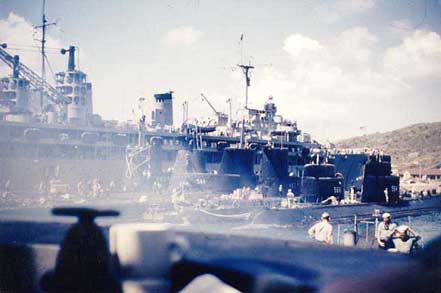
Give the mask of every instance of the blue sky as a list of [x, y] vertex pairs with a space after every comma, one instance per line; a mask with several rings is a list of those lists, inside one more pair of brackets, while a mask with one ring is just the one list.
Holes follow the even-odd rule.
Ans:
[[[295, 119], [303, 130], [322, 140], [332, 140], [360, 134], [360, 126], [366, 126], [366, 132], [385, 131], [419, 122], [439, 121], [441, 104], [441, 1], [382, 0], [324, 1], [216, 1], [194, 0], [168, 1], [63, 1], [47, 0], [47, 17], [59, 24], [49, 29], [49, 47], [58, 48], [72, 44], [80, 47], [80, 65], [94, 85], [94, 110], [107, 119], [132, 120], [132, 109], [136, 109], [138, 97], [150, 97], [153, 93], [174, 90], [176, 98], [175, 109], [176, 123], [181, 121], [181, 105], [184, 100], [190, 101], [190, 116], [207, 117], [211, 115], [210, 108], [201, 101], [199, 94], [203, 91], [219, 110], [227, 111], [226, 98], [233, 98], [236, 111], [243, 103], [243, 81], [240, 72], [232, 69], [241, 59], [239, 36], [244, 33], [244, 61], [255, 64], [250, 95], [251, 104], [259, 108], [269, 95], [273, 95], [281, 112], [286, 118]], [[37, 25], [41, 17], [41, 1], [0, 0], [0, 40], [12, 44], [9, 51], [22, 55], [22, 61], [39, 71], [39, 58], [36, 52], [24, 51], [22, 45], [36, 45], [31, 25]], [[64, 69], [66, 61], [54, 48], [49, 55], [52, 68], [56, 72]], [[0, 63], [0, 74], [6, 74], [10, 71]]]

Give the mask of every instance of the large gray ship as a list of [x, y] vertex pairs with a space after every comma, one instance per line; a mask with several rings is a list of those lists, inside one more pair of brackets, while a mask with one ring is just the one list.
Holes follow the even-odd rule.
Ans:
[[[233, 121], [230, 98], [230, 114], [219, 112], [205, 95], [201, 96], [214, 112], [215, 120], [208, 123], [192, 123], [188, 116], [188, 103], [183, 103], [183, 120], [179, 128], [174, 120], [174, 99], [172, 91], [155, 95], [151, 98], [140, 98], [138, 121], [133, 123], [103, 120], [93, 109], [92, 83], [88, 79], [86, 73], [78, 69], [75, 59], [78, 48], [74, 46], [61, 50], [61, 54], [67, 55], [67, 69], [54, 74], [55, 85], [50, 85], [45, 78], [45, 30], [48, 25], [43, 2], [42, 25], [36, 27], [42, 30], [41, 50], [42, 62], [40, 75], [21, 62], [19, 56], [9, 53], [7, 43], [0, 44], [0, 61], [11, 68], [13, 74], [0, 80], [0, 184], [4, 197], [10, 194], [65, 194], [96, 195], [141, 192], [182, 194], [189, 190], [194, 193], [200, 192], [216, 194], [232, 192], [240, 188], [257, 189], [266, 197], [285, 197], [288, 191], [302, 198], [304, 202], [318, 203], [329, 198], [343, 199], [346, 191], [360, 191], [362, 201], [373, 202], [396, 202], [399, 194], [399, 179], [391, 174], [391, 160], [389, 156], [364, 152], [355, 154], [331, 152], [297, 127], [297, 122], [286, 119], [280, 115], [273, 97], [269, 97], [261, 110], [248, 107], [248, 91], [251, 82], [250, 73], [255, 68], [250, 64], [238, 64], [245, 77], [245, 105], [239, 118]], [[142, 104], [148, 99], [148, 108]]]
[[[233, 121], [229, 115], [216, 111], [206, 96], [200, 94], [217, 116], [214, 124], [191, 124], [184, 104], [184, 121], [180, 127], [175, 127], [173, 117], [173, 91], [154, 95], [149, 108], [144, 108], [136, 124], [123, 124], [112, 121], [104, 121], [93, 111], [92, 84], [87, 78], [87, 74], [76, 68], [74, 45], [60, 51], [68, 56], [67, 70], [56, 73], [56, 85], [52, 86], [21, 62], [18, 55], [13, 56], [6, 51], [7, 44], [1, 44], [0, 59], [12, 69], [12, 76], [1, 79], [0, 96], [1, 169], [0, 178], [5, 192], [24, 193], [87, 193], [99, 186], [99, 192], [170, 191], [189, 189], [193, 191], [229, 192], [242, 187], [259, 187], [265, 196], [283, 196], [290, 188], [295, 195], [303, 194], [306, 201], [319, 202], [332, 195], [341, 199], [350, 188], [357, 187], [362, 192], [366, 165], [371, 162], [369, 153], [355, 154], [332, 153], [298, 129], [296, 121], [287, 120], [277, 113], [277, 106], [271, 96], [261, 109], [252, 109], [246, 105], [242, 119]], [[382, 154], [378, 166], [370, 169], [370, 188], [364, 189], [373, 194], [382, 194], [385, 189], [396, 198], [399, 192], [398, 177], [391, 176], [390, 157]], [[239, 65], [245, 76], [246, 94], [250, 85], [249, 70], [255, 67]], [[384, 201], [384, 198], [376, 198], [366, 195], [367, 201]]]
[[[280, 150], [291, 175], [300, 176], [303, 165], [309, 163], [311, 149], [321, 149], [319, 144], [311, 142], [307, 135], [301, 143], [298, 139], [300, 133], [295, 122], [285, 120], [278, 114], [276, 106], [271, 97], [262, 109], [247, 109], [247, 120], [231, 121], [226, 114], [218, 113], [216, 125], [194, 125], [185, 121], [180, 128], [173, 127], [173, 92], [154, 95], [153, 108], [147, 109], [148, 115], [142, 115], [137, 125], [122, 125], [111, 121], [104, 121], [92, 110], [92, 83], [88, 81], [86, 73], [75, 68], [75, 46], [61, 52], [68, 55], [68, 65], [66, 71], [56, 73], [56, 85], [52, 86], [21, 62], [18, 55], [12, 56], [6, 50], [7, 45], [3, 43], [0, 53], [1, 60], [13, 70], [12, 76], [1, 79], [0, 103], [1, 107], [0, 121], [2, 170], [0, 174], [2, 185], [16, 192], [31, 192], [49, 189], [52, 182], [71, 192], [77, 189], [79, 182], [95, 179], [101, 181], [104, 186], [112, 185], [115, 189], [126, 190], [150, 178], [156, 180], [174, 168], [187, 172], [210, 174], [222, 173], [227, 181], [233, 181], [246, 173], [248, 182], [257, 180], [264, 146]], [[234, 164], [234, 156], [248, 156], [248, 161], [243, 164]]]

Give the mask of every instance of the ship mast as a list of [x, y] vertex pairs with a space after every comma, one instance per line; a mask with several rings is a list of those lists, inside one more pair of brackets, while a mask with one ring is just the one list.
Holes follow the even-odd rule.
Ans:
[[250, 78], [249, 74], [251, 69], [254, 69], [254, 66], [248, 65], [238, 64], [237, 66], [241, 68], [244, 74], [245, 78], [246, 85], [245, 90], [245, 110], [248, 110], [248, 89], [250, 85]]
[[[254, 69], [254, 66], [248, 65], [238, 64], [237, 66], [242, 69], [243, 72], [245, 77], [245, 110], [247, 113], [248, 109], [248, 89], [250, 85], [250, 76], [249, 74], [251, 69]], [[243, 115], [242, 122], [241, 132], [240, 143], [240, 148], [243, 148], [245, 143], [244, 132], [245, 122], [245, 118]]]
[[[50, 23], [47, 21], [45, 13], [46, 0], [43, 0], [42, 11], [42, 24], [33, 28], [37, 29], [41, 29], [42, 33], [41, 36], [42, 36], [41, 40], [37, 40], [41, 43], [41, 76], [43, 83], [44, 84], [46, 80], [46, 72], [45, 68], [46, 58], [45, 48], [46, 40], [46, 29], [47, 27], [52, 25], [56, 25], [56, 22]], [[43, 110], [44, 92], [43, 87], [41, 87], [40, 92], [40, 104], [41, 110]]]

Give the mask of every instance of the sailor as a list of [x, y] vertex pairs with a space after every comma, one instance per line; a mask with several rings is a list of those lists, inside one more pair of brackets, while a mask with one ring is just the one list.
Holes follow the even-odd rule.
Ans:
[[328, 244], [333, 244], [333, 228], [331, 223], [330, 222], [330, 215], [326, 212], [324, 212], [321, 217], [322, 221], [312, 226], [308, 231], [309, 236], [320, 242], [322, 242]]
[[46, 189], [44, 181], [40, 181], [38, 188], [39, 195], [40, 194], [44, 194]]
[[389, 249], [393, 247], [393, 243], [391, 240], [392, 234], [397, 226], [396, 224], [391, 222], [391, 216], [388, 212], [382, 214], [383, 221], [378, 225], [376, 238], [380, 249], [385, 249], [385, 250]]
[[112, 179], [109, 184], [109, 192], [114, 192], [116, 188], [116, 185], [114, 181]]
[[2, 195], [3, 199], [4, 198], [10, 195], [10, 181], [9, 179], [5, 182], [4, 187], [4, 191]]
[[394, 230], [391, 238], [395, 248], [389, 249], [389, 251], [410, 254], [417, 241], [421, 238], [417, 233], [408, 226], [406, 225], [401, 225], [395, 229]]
[[83, 196], [85, 194], [85, 190], [86, 188], [84, 183], [81, 179], [77, 184], [77, 191], [80, 196]]
[[389, 195], [388, 190], [386, 187], [384, 190], [384, 194], [386, 203], [389, 203]]
[[283, 195], [283, 186], [280, 184], [278, 188], [279, 196], [282, 197]]
[[289, 208], [293, 207], [294, 203], [295, 194], [292, 191], [292, 189], [288, 189], [287, 195], [285, 196], [287, 196], [288, 208]]
[[350, 198], [351, 202], [354, 202], [356, 198], [356, 188], [353, 184], [350, 189]]

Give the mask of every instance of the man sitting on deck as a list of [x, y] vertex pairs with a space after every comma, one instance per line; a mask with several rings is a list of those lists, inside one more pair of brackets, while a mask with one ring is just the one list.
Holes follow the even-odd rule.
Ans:
[[325, 212], [321, 215], [322, 221], [312, 226], [308, 231], [309, 236], [320, 242], [322, 242], [328, 244], [333, 244], [333, 236], [332, 232], [333, 228], [330, 222], [330, 218], [329, 213]]
[[400, 225], [399, 227], [395, 229], [392, 235], [392, 241], [394, 245], [394, 248], [389, 249], [388, 251], [401, 253], [410, 254], [417, 241], [422, 238], [415, 232], [415, 231], [408, 226], [406, 225]]
[[393, 248], [393, 244], [391, 240], [392, 233], [393, 233], [397, 226], [396, 224], [391, 222], [391, 216], [389, 213], [385, 213], [381, 216], [383, 217], [383, 222], [380, 223], [377, 228], [377, 233], [376, 237], [378, 244], [379, 248], [387, 250], [388, 249]]

